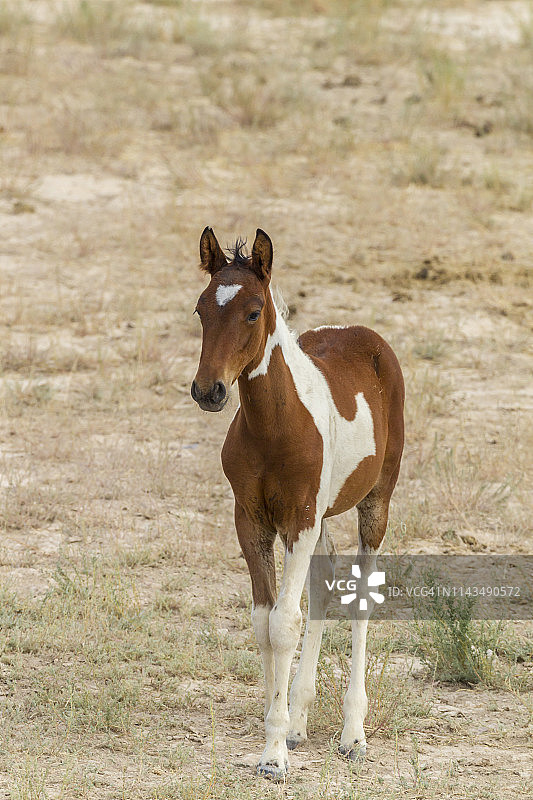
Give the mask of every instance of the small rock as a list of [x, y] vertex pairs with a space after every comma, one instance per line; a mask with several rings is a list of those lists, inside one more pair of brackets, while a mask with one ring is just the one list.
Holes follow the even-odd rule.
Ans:
[[16, 215], [26, 213], [35, 213], [35, 207], [31, 204], [21, 200], [18, 200], [14, 202], [12, 209], [12, 214]]
[[486, 545], [478, 541], [474, 536], [467, 534], [462, 534], [460, 538], [463, 542], [476, 552], [486, 549]]
[[397, 291], [392, 294], [392, 302], [404, 302], [412, 300], [412, 295], [408, 292]]
[[492, 132], [493, 128], [493, 123], [490, 121], [486, 121], [481, 125], [476, 126], [475, 131], [475, 136], [479, 138], [487, 135]]
[[454, 530], [448, 530], [441, 533], [441, 537], [443, 541], [456, 544], [460, 544], [460, 539]]
[[350, 74], [344, 78], [342, 85], [346, 87], [357, 87], [361, 85], [362, 81], [360, 77], [356, 75]]

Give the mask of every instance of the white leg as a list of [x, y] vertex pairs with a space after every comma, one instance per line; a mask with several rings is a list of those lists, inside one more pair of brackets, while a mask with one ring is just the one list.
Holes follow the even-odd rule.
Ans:
[[270, 639], [274, 653], [274, 689], [272, 702], [265, 721], [266, 737], [266, 745], [257, 768], [258, 774], [276, 780], [283, 779], [288, 769], [288, 754], [286, 739], [289, 728], [289, 715], [287, 703], [287, 694], [290, 668], [300, 634], [301, 618], [300, 601], [311, 557], [320, 533], [320, 526], [300, 532], [299, 540], [294, 544], [292, 552], [286, 552], [284, 571], [278, 599], [270, 613], [269, 624]]
[[[289, 732], [287, 738], [287, 747], [292, 750], [307, 739], [307, 719], [309, 708], [315, 697], [316, 691], [315, 685], [316, 673], [328, 601], [328, 592], [325, 580], [331, 581], [334, 576], [334, 548], [328, 534], [325, 521], [323, 521], [321, 536], [315, 548], [314, 555], [328, 556], [328, 561], [324, 559], [323, 570], [324, 575], [319, 577], [315, 589], [318, 593], [315, 598], [317, 606], [317, 611], [321, 612], [319, 618], [310, 619], [308, 615], [298, 670], [291, 686], [289, 711], [290, 721]], [[307, 583], [308, 597], [310, 593], [309, 576], [308, 572]], [[322, 586], [324, 591], [319, 592]]]
[[265, 681], [265, 719], [271, 704], [274, 684], [274, 653], [271, 645], [269, 631], [269, 618], [271, 607], [264, 605], [253, 606], [251, 617], [253, 626], [262, 657]]
[[[356, 760], [366, 754], [366, 742], [363, 722], [367, 714], [368, 704], [365, 686], [366, 641], [368, 622], [367, 618], [352, 620], [352, 662], [350, 682], [344, 699], [344, 710], [345, 722], [338, 752], [352, 760]], [[371, 556], [364, 559], [361, 568], [361, 581], [366, 582], [369, 575], [375, 569], [377, 552], [365, 549], [360, 544], [358, 554]], [[369, 599], [369, 613], [372, 609], [373, 601]]]

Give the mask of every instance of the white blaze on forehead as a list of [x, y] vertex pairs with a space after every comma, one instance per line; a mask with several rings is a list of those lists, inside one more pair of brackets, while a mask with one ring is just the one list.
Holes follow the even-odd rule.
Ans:
[[234, 298], [242, 287], [242, 285], [236, 284], [230, 285], [218, 285], [216, 292], [216, 298], [218, 305], [222, 307]]

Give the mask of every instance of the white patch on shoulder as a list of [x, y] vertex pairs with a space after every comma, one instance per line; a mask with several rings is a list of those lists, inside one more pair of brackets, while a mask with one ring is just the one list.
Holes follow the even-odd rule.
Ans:
[[234, 298], [242, 287], [242, 285], [236, 284], [230, 285], [218, 285], [216, 292], [216, 299], [219, 306], [222, 307]]
[[276, 308], [276, 328], [267, 340], [263, 357], [257, 368], [248, 374], [251, 379], [267, 373], [273, 349], [279, 345], [282, 350], [284, 359], [290, 369], [299, 398], [310, 413], [324, 442], [322, 475], [317, 500], [317, 513], [323, 514], [327, 508], [332, 506], [345, 482], [365, 457], [377, 454], [372, 413], [362, 391], [356, 394], [356, 413], [353, 420], [348, 420], [339, 413], [325, 377], [306, 353], [302, 350]]

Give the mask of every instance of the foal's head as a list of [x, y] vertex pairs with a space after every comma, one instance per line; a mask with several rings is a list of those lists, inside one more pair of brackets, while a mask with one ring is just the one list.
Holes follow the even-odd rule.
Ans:
[[200, 243], [201, 268], [211, 276], [209, 284], [198, 300], [196, 310], [200, 317], [203, 330], [202, 349], [198, 369], [191, 387], [191, 396], [206, 411], [220, 411], [227, 401], [229, 388], [247, 367], [253, 368], [255, 362], [262, 354], [265, 341], [272, 328], [273, 309], [268, 290], [273, 254], [272, 242], [266, 233], [258, 229], [250, 257], [244, 256], [238, 243], [233, 253], [233, 259], [228, 261], [210, 227], [202, 232]]

